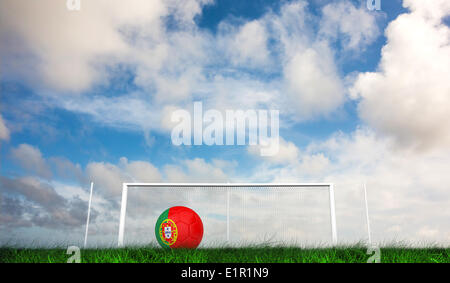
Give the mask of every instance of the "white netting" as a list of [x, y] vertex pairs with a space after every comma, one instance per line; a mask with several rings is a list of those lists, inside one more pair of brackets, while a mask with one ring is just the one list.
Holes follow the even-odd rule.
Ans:
[[[125, 245], [157, 243], [154, 233], [154, 226], [159, 215], [166, 209], [173, 206], [186, 206], [191, 208], [199, 214], [203, 222], [204, 228], [204, 235], [201, 246], [206, 247], [229, 245], [239, 246], [265, 244], [292, 246], [309, 246], [326, 245], [332, 243], [330, 209], [329, 186], [324, 186], [256, 187], [139, 187], [128, 189], [128, 201], [125, 225], [124, 240]], [[227, 233], [227, 219], [229, 219], [229, 228]]]

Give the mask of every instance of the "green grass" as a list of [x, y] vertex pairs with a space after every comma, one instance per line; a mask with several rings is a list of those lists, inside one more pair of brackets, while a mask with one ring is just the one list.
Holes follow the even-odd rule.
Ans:
[[[304, 248], [278, 247], [218, 248], [187, 250], [167, 250], [151, 247], [139, 247], [119, 249], [115, 248], [105, 249], [91, 249], [81, 250], [81, 262], [86, 263], [208, 263], [296, 263], [365, 263], [370, 256], [366, 254], [366, 247], [353, 246], [355, 247], [321, 248], [310, 249]], [[381, 249], [381, 263], [450, 263], [450, 248], [410, 248], [386, 247]], [[61, 248], [43, 249], [34, 248], [30, 249], [14, 248], [5, 248], [0, 248], [0, 262], [5, 263], [65, 263], [70, 256], [66, 254], [66, 249]]]

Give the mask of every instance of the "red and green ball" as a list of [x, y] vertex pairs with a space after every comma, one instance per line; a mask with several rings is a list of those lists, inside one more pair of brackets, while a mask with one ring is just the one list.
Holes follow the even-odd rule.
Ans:
[[158, 242], [163, 248], [170, 248], [174, 249], [179, 248], [188, 248], [195, 249], [200, 243], [203, 236], [203, 225], [201, 219], [195, 211], [187, 207], [181, 206], [174, 206], [164, 211], [159, 217], [155, 226], [155, 235]]

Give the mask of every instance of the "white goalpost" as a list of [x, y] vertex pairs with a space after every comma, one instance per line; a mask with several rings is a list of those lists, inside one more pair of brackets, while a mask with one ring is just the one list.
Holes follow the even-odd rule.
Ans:
[[91, 182], [90, 189], [89, 199], [88, 206], [87, 218], [86, 222], [86, 226], [84, 242], [84, 248], [86, 248], [87, 244], [88, 233], [89, 227], [90, 214], [91, 210], [91, 206], [93, 190], [93, 182]]
[[[292, 193], [310, 191], [308, 192], [314, 192], [324, 188], [327, 192], [327, 199], [320, 202], [311, 202], [308, 207], [310, 207], [313, 214], [318, 205], [325, 203], [329, 208], [327, 214], [329, 218], [329, 222], [331, 241], [332, 245], [337, 245], [337, 234], [334, 189], [333, 183], [123, 183], [122, 192], [120, 216], [118, 239], [118, 246], [123, 248], [124, 244], [125, 225], [127, 210], [127, 203], [129, 190], [150, 189], [163, 191], [166, 190], [176, 190], [175, 194], [179, 194], [192, 190], [206, 194], [212, 195], [216, 192], [220, 192], [224, 196], [220, 200], [214, 199], [203, 198], [201, 202], [206, 203], [212, 207], [223, 207], [223, 216], [226, 242], [230, 241], [230, 223], [233, 217], [232, 214], [236, 209], [237, 205], [233, 202], [237, 199], [236, 193], [240, 196], [244, 196], [249, 195], [245, 198], [241, 197], [241, 208], [244, 212], [247, 205], [252, 207], [256, 218], [261, 215], [269, 215], [274, 214], [269, 210], [271, 205], [270, 201], [274, 202], [274, 195], [285, 192], [291, 193], [286, 195], [280, 200], [277, 195], [277, 207], [281, 209], [284, 213], [289, 213], [289, 211], [301, 209], [302, 203], [297, 206], [291, 204], [298, 200]], [[289, 219], [288, 224], [300, 221], [301, 216], [295, 215]], [[270, 198], [262, 197], [258, 198], [258, 193], [271, 193]], [[162, 198], [155, 201], [159, 204], [164, 201]], [[324, 210], [320, 207], [320, 211], [323, 215]], [[256, 201], [258, 206], [251, 203]], [[303, 200], [303, 196], [298, 197]], [[304, 205], [303, 209], [308, 209]], [[280, 218], [284, 218], [283, 214]]]

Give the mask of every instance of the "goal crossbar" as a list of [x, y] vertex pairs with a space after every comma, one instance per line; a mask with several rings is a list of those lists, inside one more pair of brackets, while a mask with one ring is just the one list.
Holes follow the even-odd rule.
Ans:
[[[305, 188], [324, 187], [328, 187], [330, 206], [330, 214], [332, 241], [333, 245], [337, 245], [337, 236], [336, 217], [335, 206], [334, 187], [333, 183], [123, 183], [121, 205], [119, 229], [118, 242], [118, 247], [123, 247], [124, 241], [124, 234], [128, 189], [131, 188], [154, 188], [169, 187], [173, 188], [192, 187], [198, 188], [200, 187], [209, 188], [213, 187], [228, 188], [248, 188], [252, 187], [257, 188], [273, 188], [277, 187], [290, 188]], [[229, 238], [229, 196], [228, 194], [227, 203], [227, 241]]]

